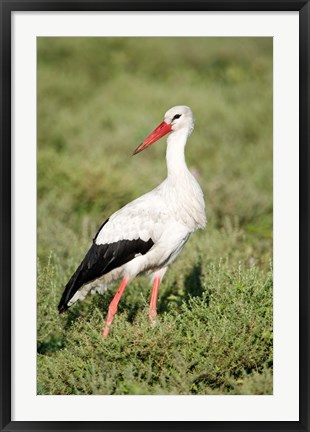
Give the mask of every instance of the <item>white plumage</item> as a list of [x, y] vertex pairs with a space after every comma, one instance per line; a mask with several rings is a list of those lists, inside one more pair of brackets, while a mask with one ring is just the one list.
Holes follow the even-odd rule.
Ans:
[[[197, 181], [187, 168], [184, 152], [187, 139], [194, 127], [194, 119], [191, 109], [186, 106], [176, 106], [167, 111], [163, 121], [136, 150], [135, 154], [143, 150], [164, 135], [169, 132], [166, 157], [168, 174], [166, 179], [156, 188], [128, 204], [113, 214], [103, 225], [95, 237], [92, 247], [77, 270], [68, 283], [59, 306], [61, 312], [66, 309], [79, 299], [84, 299], [89, 291], [104, 290], [109, 283], [122, 278], [124, 286], [140, 273], [145, 272], [151, 273], [152, 281], [158, 280], [158, 285], [167, 269], [181, 251], [192, 232], [199, 228], [204, 228], [206, 224], [205, 204], [202, 191]], [[154, 309], [152, 315], [157, 315]], [[107, 335], [110, 324], [108, 324]]]

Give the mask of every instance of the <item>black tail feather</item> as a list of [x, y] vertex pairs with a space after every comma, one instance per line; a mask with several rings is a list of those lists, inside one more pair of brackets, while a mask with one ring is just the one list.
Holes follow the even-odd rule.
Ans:
[[68, 308], [69, 307], [65, 305], [61, 305], [61, 302], [58, 306], [58, 308], [59, 314], [64, 313]]
[[97, 244], [94, 242], [81, 263], [70, 279], [66, 286], [58, 306], [59, 313], [65, 312], [69, 308], [68, 303], [79, 289], [84, 285], [98, 278], [133, 259], [138, 254], [145, 254], [154, 244], [153, 240], [144, 241], [140, 239], [134, 240], [121, 240], [117, 242], [108, 244]]
[[59, 313], [63, 313], [64, 312], [69, 308], [68, 303], [73, 296], [78, 290], [82, 285], [78, 281], [81, 270], [82, 262], [81, 264], [76, 271], [72, 276], [66, 286], [59, 303], [58, 308]]
[[75, 272], [70, 279], [66, 286], [61, 298], [60, 302], [58, 306], [59, 313], [65, 312], [69, 308], [68, 303], [77, 291], [86, 283], [90, 282], [95, 279], [101, 276], [104, 272], [104, 260], [99, 251], [99, 246], [94, 243], [93, 244], [87, 253], [85, 257]]

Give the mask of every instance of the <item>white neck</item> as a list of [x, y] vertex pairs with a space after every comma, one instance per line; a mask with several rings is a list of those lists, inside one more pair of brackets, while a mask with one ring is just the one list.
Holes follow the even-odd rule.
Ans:
[[186, 129], [174, 132], [169, 135], [167, 142], [166, 159], [167, 163], [168, 179], [172, 179], [176, 177], [180, 177], [182, 172], [187, 173], [188, 169], [186, 164], [184, 151], [187, 140], [188, 134]]
[[184, 152], [186, 143], [188, 136], [188, 130], [184, 129], [170, 134], [167, 141], [167, 150], [166, 155], [168, 175], [167, 179], [164, 183], [167, 187], [166, 189], [168, 202], [175, 212], [177, 216], [176, 217], [181, 219], [184, 224], [188, 227], [191, 232], [198, 228], [203, 228], [206, 224], [205, 208], [203, 194], [199, 185], [188, 169], [186, 164]]

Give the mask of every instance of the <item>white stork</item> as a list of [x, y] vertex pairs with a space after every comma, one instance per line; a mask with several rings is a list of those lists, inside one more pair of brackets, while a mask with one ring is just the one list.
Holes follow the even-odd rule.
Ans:
[[204, 228], [206, 224], [205, 204], [201, 188], [187, 167], [184, 152], [187, 139], [194, 127], [194, 118], [191, 109], [186, 106], [175, 106], [167, 111], [164, 117], [164, 121], [152, 132], [133, 153], [137, 154], [168, 133], [166, 157], [168, 176], [160, 185], [150, 192], [145, 194], [126, 205], [115, 213], [103, 223], [93, 240], [92, 244], [85, 257], [67, 284], [58, 307], [60, 313], [65, 311], [78, 300], [83, 300], [89, 292], [103, 291], [113, 281], [123, 279], [109, 307], [103, 337], [107, 336], [120, 299], [128, 283], [137, 275], [144, 272], [150, 274], [153, 286], [149, 311], [149, 317], [152, 322], [157, 316], [156, 307], [159, 285], [168, 267], [176, 258], [183, 248], [191, 233], [199, 228]]

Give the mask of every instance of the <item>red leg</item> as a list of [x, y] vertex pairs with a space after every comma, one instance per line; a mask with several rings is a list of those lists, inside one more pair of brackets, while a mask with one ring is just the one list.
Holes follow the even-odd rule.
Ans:
[[116, 314], [119, 301], [126, 287], [128, 280], [124, 278], [115, 295], [109, 306], [108, 313], [106, 320], [106, 323], [103, 334], [103, 337], [107, 337], [115, 314]]
[[158, 293], [160, 282], [160, 277], [158, 276], [156, 276], [154, 280], [152, 292], [151, 297], [149, 313], [149, 317], [151, 321], [155, 321], [155, 320], [157, 316], [156, 305], [158, 297]]

